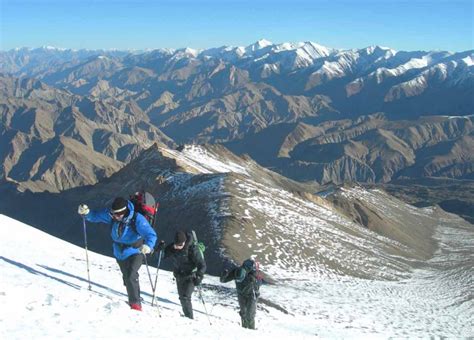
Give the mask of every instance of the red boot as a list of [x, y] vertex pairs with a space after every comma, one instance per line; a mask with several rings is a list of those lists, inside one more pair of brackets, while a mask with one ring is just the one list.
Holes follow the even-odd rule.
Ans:
[[131, 303], [133, 304], [130, 304], [131, 309], [139, 311], [142, 311], [142, 309], [141, 305], [136, 303]]

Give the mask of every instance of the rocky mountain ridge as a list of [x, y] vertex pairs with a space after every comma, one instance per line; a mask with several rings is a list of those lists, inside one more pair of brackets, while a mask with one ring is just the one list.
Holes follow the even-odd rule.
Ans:
[[473, 116], [442, 117], [423, 117], [413, 121], [400, 120], [396, 121], [388, 120], [385, 114], [376, 114], [352, 120], [347, 119], [321, 123], [317, 125], [301, 124], [288, 124], [276, 125], [244, 140], [225, 144], [237, 154], [247, 153], [260, 163], [296, 180], [305, 181], [315, 180], [323, 184], [332, 182], [339, 183], [354, 181], [365, 182], [389, 182], [398, 178], [434, 177], [459, 178], [472, 178], [473, 161], [471, 156], [474, 149], [473, 137]]
[[81, 185], [96, 183], [98, 179], [112, 174], [137, 155], [139, 151], [155, 142], [173, 144], [170, 139], [150, 123], [147, 117], [135, 106], [117, 102], [111, 103], [75, 95], [68, 91], [51, 87], [38, 80], [0, 76], [0, 142], [2, 146], [0, 176], [23, 184], [23, 188], [36, 191], [58, 191]]
[[[207, 246], [206, 254], [211, 273], [218, 272], [225, 261], [237, 262], [255, 254], [266, 267], [269, 277], [274, 276], [280, 267], [291, 268], [302, 275], [324, 273], [391, 280], [404, 278], [413, 267], [430, 258], [437, 247], [432, 238], [433, 226], [441, 218], [451, 221], [454, 217], [437, 208], [423, 209], [414, 208], [378, 190], [366, 190], [359, 187], [348, 187], [337, 190], [333, 200], [315, 196], [309, 188], [266, 169], [249, 158], [237, 157], [221, 146], [210, 145], [204, 146], [188, 145], [176, 150], [156, 145], [144, 151], [135, 159], [116, 173], [92, 186], [70, 189], [57, 194], [45, 193], [16, 193], [9, 202], [2, 202], [1, 212], [45, 228], [52, 234], [77, 243], [82, 242], [80, 221], [75, 211], [78, 204], [86, 202], [93, 208], [108, 206], [116, 195], [125, 196], [143, 188], [154, 194], [160, 202], [157, 229], [161, 239], [170, 240], [178, 229], [194, 229]], [[107, 253], [108, 228], [99, 226], [91, 231], [91, 248]], [[48, 213], [35, 211], [27, 213], [19, 210], [18, 199], [31, 206], [40, 199], [46, 211], [54, 206], [58, 212], [53, 222]], [[358, 207], [347, 207], [357, 201]], [[466, 223], [457, 218], [456, 223]], [[384, 224], [378, 224], [379, 219], [384, 220]]]

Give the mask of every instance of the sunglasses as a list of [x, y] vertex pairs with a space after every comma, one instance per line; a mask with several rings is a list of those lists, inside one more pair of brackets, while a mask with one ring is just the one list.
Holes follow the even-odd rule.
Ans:
[[122, 212], [115, 212], [117, 213], [110, 212], [110, 216], [114, 219], [120, 219], [125, 215], [125, 211], [120, 211]]

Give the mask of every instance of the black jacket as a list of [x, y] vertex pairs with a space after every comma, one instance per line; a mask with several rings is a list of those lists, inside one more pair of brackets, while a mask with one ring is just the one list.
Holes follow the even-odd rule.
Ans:
[[164, 258], [171, 258], [173, 263], [173, 273], [175, 277], [179, 277], [183, 278], [187, 277], [192, 278], [193, 272], [197, 273], [195, 275], [202, 278], [206, 270], [206, 264], [204, 258], [196, 245], [189, 243], [189, 236], [187, 240], [183, 249], [178, 250], [174, 248], [174, 243], [169, 244], [164, 251]]
[[[247, 273], [243, 281], [239, 282], [237, 280], [235, 281], [237, 292], [240, 296], [258, 298], [260, 294], [259, 292], [259, 288], [261, 284], [261, 281], [257, 279], [257, 275], [256, 271], [252, 271]], [[228, 271], [224, 271], [221, 276], [220, 279], [221, 282], [228, 282], [238, 277], [238, 273], [243, 267], [238, 267]]]

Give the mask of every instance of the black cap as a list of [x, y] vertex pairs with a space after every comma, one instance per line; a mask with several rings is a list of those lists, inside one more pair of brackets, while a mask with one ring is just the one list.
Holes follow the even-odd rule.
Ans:
[[187, 241], [186, 235], [183, 231], [178, 231], [175, 235], [175, 244], [182, 244]]
[[116, 197], [112, 204], [111, 211], [112, 213], [116, 213], [125, 212], [128, 206], [128, 202], [122, 197]]
[[256, 265], [254, 260], [252, 259], [248, 259], [243, 262], [242, 267], [246, 269], [247, 273], [248, 272], [255, 270], [256, 270]]

